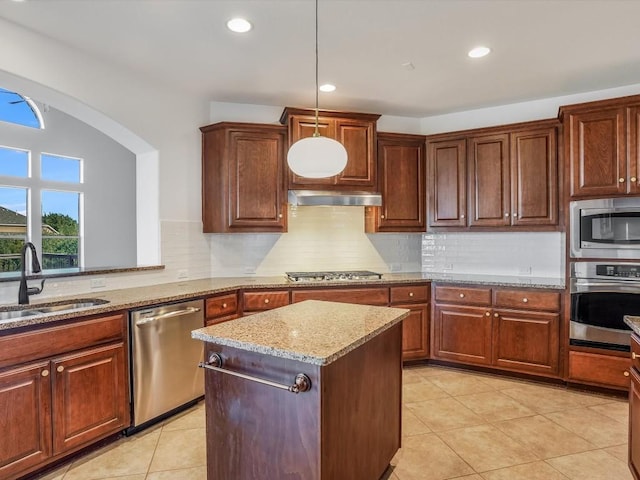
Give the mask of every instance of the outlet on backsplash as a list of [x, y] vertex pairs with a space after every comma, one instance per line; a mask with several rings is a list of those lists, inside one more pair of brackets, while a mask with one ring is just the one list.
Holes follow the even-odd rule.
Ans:
[[452, 263], [448, 263], [443, 265], [443, 270], [445, 271], [449, 271], [453, 270], [453, 265]]
[[97, 278], [92, 278], [90, 281], [90, 288], [93, 289], [103, 288], [106, 287], [106, 279], [103, 277], [95, 277]]
[[530, 266], [520, 266], [518, 270], [518, 275], [531, 275], [532, 273], [532, 267]]
[[186, 269], [180, 269], [179, 271], [178, 269], [177, 275], [178, 279], [187, 279], [189, 276], [188, 270]]

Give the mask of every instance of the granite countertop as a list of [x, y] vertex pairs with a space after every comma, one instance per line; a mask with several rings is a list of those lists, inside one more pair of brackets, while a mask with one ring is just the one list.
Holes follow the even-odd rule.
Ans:
[[326, 365], [343, 356], [399, 322], [409, 314], [409, 309], [370, 306], [311, 300], [294, 304], [196, 330], [191, 333], [193, 338], [216, 344], [317, 365]]
[[640, 335], [640, 316], [625, 315], [623, 318], [624, 322], [630, 327], [635, 334]]
[[[109, 303], [68, 311], [36, 315], [14, 319], [0, 321], [0, 331], [30, 326], [87, 315], [100, 314], [186, 300], [194, 298], [199, 298], [240, 289], [325, 287], [346, 286], [370, 286], [378, 284], [400, 284], [428, 281], [441, 283], [531, 288], [564, 289], [564, 283], [561, 279], [534, 277], [519, 277], [488, 275], [448, 274], [418, 273], [395, 273], [385, 274], [378, 280], [315, 282], [290, 282], [285, 276], [259, 277], [218, 277], [107, 291], [93, 292], [66, 297], [45, 298], [41, 300], [33, 297], [31, 307], [36, 308], [40, 305], [87, 298], [105, 300]], [[13, 305], [0, 305], [1, 310], [17, 310], [24, 306]]]

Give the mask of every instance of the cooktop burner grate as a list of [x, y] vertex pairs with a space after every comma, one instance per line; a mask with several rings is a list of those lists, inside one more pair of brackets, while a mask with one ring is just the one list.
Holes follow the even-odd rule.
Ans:
[[285, 272], [288, 279], [295, 282], [332, 281], [346, 281], [382, 279], [382, 274], [375, 272], [363, 270], [358, 270], [356, 271], [335, 271], [313, 272]]

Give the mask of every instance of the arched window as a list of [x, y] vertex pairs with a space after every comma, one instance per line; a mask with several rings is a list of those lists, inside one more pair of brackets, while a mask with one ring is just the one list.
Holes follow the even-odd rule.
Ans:
[[17, 124], [33, 128], [44, 129], [44, 124], [42, 116], [36, 104], [29, 98], [8, 90], [0, 88], [0, 121]]

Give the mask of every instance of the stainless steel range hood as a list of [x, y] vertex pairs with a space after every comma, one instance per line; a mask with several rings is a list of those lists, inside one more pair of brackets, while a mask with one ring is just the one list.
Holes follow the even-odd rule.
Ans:
[[380, 193], [375, 193], [359, 191], [341, 191], [319, 190], [289, 190], [288, 195], [288, 200], [289, 204], [299, 206], [382, 206], [382, 197]]

